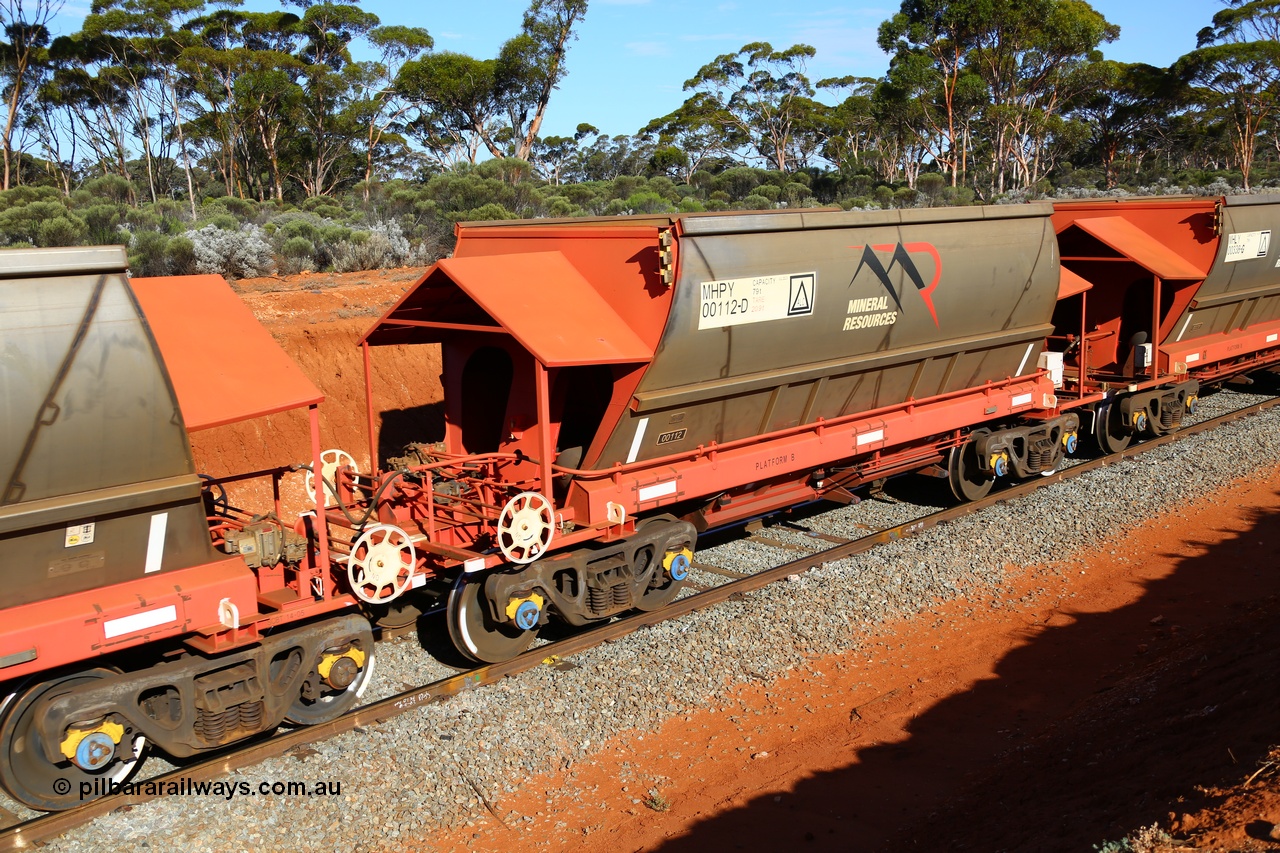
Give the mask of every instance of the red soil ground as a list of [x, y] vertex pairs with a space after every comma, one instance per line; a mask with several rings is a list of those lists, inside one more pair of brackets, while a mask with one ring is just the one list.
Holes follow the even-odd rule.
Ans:
[[[505, 850], [533, 848], [610, 853], [635, 850], [1089, 850], [1152, 825], [1175, 841], [1132, 849], [1280, 850], [1270, 834], [1280, 815], [1280, 678], [1280, 603], [1274, 542], [1280, 538], [1279, 470], [1152, 522], [1065, 568], [1009, 568], [1008, 585], [1019, 591], [1013, 607], [984, 596], [961, 600], [867, 636], [860, 653], [815, 660], [782, 680], [736, 689], [719, 707], [670, 720], [659, 733], [625, 735], [567, 771], [531, 780], [475, 825], [422, 840], [423, 850]], [[419, 271], [245, 280], [236, 284], [248, 305], [328, 397], [321, 420], [325, 446], [340, 446], [368, 465], [359, 336], [415, 281]], [[439, 354], [434, 346], [374, 354], [381, 451], [439, 431]], [[194, 435], [198, 465], [215, 476], [307, 459], [305, 415], [291, 413]], [[235, 502], [254, 505], [270, 492], [247, 489], [231, 492]], [[503, 823], [511, 813], [536, 816], [532, 823]], [[301, 476], [293, 474], [292, 499], [300, 501]]]

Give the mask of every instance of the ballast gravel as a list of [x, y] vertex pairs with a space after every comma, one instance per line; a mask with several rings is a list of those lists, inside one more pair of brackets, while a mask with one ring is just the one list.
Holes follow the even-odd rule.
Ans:
[[[722, 703], [725, 694], [746, 681], [771, 681], [815, 655], [851, 652], [877, 623], [916, 614], [963, 593], [1009, 604], [1005, 566], [1052, 564], [1165, 511], [1202, 498], [1241, 476], [1270, 469], [1280, 460], [1280, 412], [1277, 408], [1190, 438], [852, 558], [826, 564], [746, 596], [575, 655], [570, 666], [544, 667], [309, 747], [225, 777], [223, 794], [169, 796], [107, 815], [52, 842], [45, 849], [69, 853], [114, 849], [181, 849], [187, 852], [247, 850], [391, 850], [403, 848], [427, 831], [495, 818], [513, 829], [532, 818], [503, 807], [509, 795], [533, 774], [567, 769], [622, 732], [650, 733], [672, 716]], [[932, 484], [918, 476], [890, 486], [888, 500], [873, 500], [766, 526], [761, 535], [818, 550], [829, 544], [801, 528], [851, 539], [929, 512], [916, 502]], [[451, 673], [411, 639], [403, 638], [380, 646], [372, 700]], [[742, 572], [760, 571], [802, 553], [740, 540], [698, 550], [697, 562]], [[1224, 391], [1203, 399], [1198, 418], [1208, 418], [1267, 398]], [[322, 796], [261, 794], [259, 786], [289, 782], [340, 784], [340, 793]], [[701, 572], [695, 579], [707, 585], [721, 579]]]

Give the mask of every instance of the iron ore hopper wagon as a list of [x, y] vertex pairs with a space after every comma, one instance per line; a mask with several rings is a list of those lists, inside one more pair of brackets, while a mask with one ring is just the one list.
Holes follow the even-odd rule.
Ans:
[[[364, 474], [345, 451], [320, 449], [317, 391], [216, 276], [127, 280], [122, 249], [10, 251], [0, 269], [0, 414], [7, 436], [0, 448], [0, 784], [36, 809], [68, 808], [136, 769], [148, 741], [173, 756], [197, 755], [277, 726], [325, 721], [357, 703], [373, 672], [372, 622], [444, 595], [450, 636], [463, 654], [483, 662], [519, 655], [550, 620], [581, 627], [633, 609], [657, 609], [680, 594], [700, 532], [817, 500], [853, 502], [855, 489], [912, 470], [943, 477], [958, 500], [982, 498], [998, 480], [1053, 472], [1084, 436], [1107, 450], [1176, 429], [1205, 386], [1280, 362], [1280, 270], [1269, 240], [1280, 197], [1235, 197], [872, 212], [796, 211], [463, 224], [454, 256], [436, 263], [362, 338], [366, 368], [376, 347], [441, 346], [445, 433]], [[310, 412], [311, 461], [212, 481], [194, 471], [188, 432], [296, 408]], [[234, 508], [226, 488], [253, 476], [279, 481], [301, 466], [315, 507], [298, 519]], [[365, 370], [370, 459], [378, 459], [378, 394]]]

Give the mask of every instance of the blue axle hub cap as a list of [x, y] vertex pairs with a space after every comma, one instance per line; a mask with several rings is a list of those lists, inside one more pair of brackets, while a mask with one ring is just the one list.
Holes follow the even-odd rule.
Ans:
[[115, 744], [109, 736], [101, 732], [94, 732], [84, 737], [76, 747], [75, 758], [76, 764], [80, 767], [87, 770], [95, 770], [105, 766], [114, 758], [115, 750]]
[[526, 600], [517, 607], [514, 620], [517, 626], [523, 630], [530, 630], [536, 626], [538, 622], [540, 614], [540, 609], [535, 602]]
[[688, 575], [690, 564], [688, 557], [683, 554], [678, 554], [673, 558], [669, 569], [669, 573], [673, 580], [679, 581], [683, 581]]

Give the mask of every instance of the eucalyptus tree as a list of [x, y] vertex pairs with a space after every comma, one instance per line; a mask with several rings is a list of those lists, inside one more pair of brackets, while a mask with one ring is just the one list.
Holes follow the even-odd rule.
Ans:
[[522, 19], [521, 33], [504, 43], [495, 59], [478, 59], [461, 53], [445, 52], [430, 54], [404, 64], [397, 83], [399, 90], [418, 104], [419, 114], [412, 125], [420, 141], [443, 163], [464, 159], [475, 164], [482, 146], [494, 159], [512, 156], [526, 161], [531, 158], [552, 93], [567, 73], [566, 56], [575, 25], [585, 18], [588, 0], [532, 0]]
[[897, 181], [900, 176], [905, 179], [909, 187], [914, 188], [918, 176], [930, 153], [936, 146], [930, 138], [933, 133], [932, 125], [926, 116], [927, 108], [916, 92], [903, 86], [901, 82], [886, 78], [877, 85], [872, 95], [872, 110], [877, 122], [876, 163], [880, 176], [887, 182]]
[[676, 169], [685, 184], [692, 183], [692, 176], [711, 159], [731, 154], [736, 144], [746, 144], [746, 137], [726, 131], [727, 116], [717, 98], [706, 92], [698, 92], [669, 114], [652, 120], [641, 130], [639, 135], [654, 142], [659, 153], [667, 149], [676, 149], [683, 157], [674, 157], [670, 152], [659, 158], [665, 164], [663, 171]]
[[14, 132], [19, 125], [21, 113], [29, 107], [31, 99], [41, 80], [48, 72], [47, 51], [51, 38], [49, 24], [63, 6], [59, 0], [35, 0], [28, 4], [21, 0], [0, 0], [0, 26], [3, 30], [4, 41], [0, 43], [0, 91], [5, 101], [5, 118], [0, 138], [3, 161], [3, 190], [11, 188]]
[[353, 40], [366, 36], [381, 23], [377, 16], [350, 2], [314, 2], [310, 0], [288, 0], [304, 10], [293, 29], [301, 38], [295, 57], [298, 61], [296, 79], [302, 89], [302, 99], [293, 104], [292, 124], [299, 132], [288, 136], [295, 150], [293, 175], [309, 197], [330, 194], [340, 179], [334, 168], [337, 163], [351, 154], [355, 115], [351, 109], [358, 73], [353, 67], [349, 46]]
[[541, 138], [535, 141], [531, 163], [535, 171], [541, 178], [554, 186], [559, 186], [582, 155], [581, 144], [586, 137], [599, 135], [599, 130], [588, 123], [580, 123], [572, 136], [565, 137], [557, 136]]
[[365, 160], [364, 198], [367, 203], [375, 173], [375, 154], [388, 134], [398, 136], [405, 130], [413, 105], [397, 84], [399, 74], [405, 63], [418, 58], [433, 47], [433, 40], [425, 28], [391, 25], [377, 27], [369, 32], [368, 39], [379, 51], [380, 61], [356, 63], [354, 78], [361, 95], [356, 102], [356, 108], [365, 129]]
[[118, 79], [93, 73], [89, 69], [104, 59], [94, 43], [68, 36], [55, 38], [49, 49], [50, 76], [39, 88], [38, 99], [53, 108], [39, 113], [43, 129], [51, 134], [68, 133], [94, 153], [87, 170], [124, 178], [129, 186], [129, 203], [136, 201], [128, 167], [131, 156], [129, 145], [130, 130], [125, 123], [131, 96]]
[[[189, 22], [186, 27], [196, 38], [179, 56], [179, 65], [192, 97], [202, 109], [185, 127], [193, 144], [204, 146], [210, 171], [219, 175], [228, 195], [284, 197], [287, 167], [282, 161], [280, 142], [284, 129], [294, 122], [302, 99], [302, 62], [294, 54], [297, 48], [299, 16], [287, 11], [246, 12], [224, 7]], [[269, 186], [260, 177], [267, 174]]]
[[[127, 106], [132, 132], [142, 149], [151, 201], [168, 188], [159, 184], [166, 179], [157, 174], [157, 159], [167, 159], [168, 149], [176, 139], [179, 149], [186, 149], [182, 138], [177, 57], [194, 42], [185, 25], [203, 12], [206, 0], [95, 0], [80, 32], [71, 38], [82, 40], [90, 52], [99, 58], [94, 67], [98, 77], [115, 80], [130, 95]], [[194, 193], [189, 162], [183, 157], [189, 195]]]
[[441, 166], [448, 167], [460, 161], [476, 164], [482, 145], [494, 158], [506, 155], [493, 139], [501, 110], [495, 96], [496, 64], [495, 60], [480, 60], [457, 52], [438, 52], [404, 63], [396, 80], [396, 88], [417, 107], [418, 115], [409, 126], [423, 146]]
[[973, 46], [968, 55], [968, 65], [984, 82], [990, 99], [984, 110], [985, 134], [991, 146], [992, 193], [1004, 192], [1009, 176], [1015, 185], [1030, 186], [1041, 178], [1052, 161], [1053, 132], [1062, 125], [1057, 119], [1069, 103], [1094, 83], [1087, 66], [1100, 58], [1098, 45], [1117, 39], [1120, 30], [1083, 0], [968, 0], [977, 19]]
[[899, 87], [916, 89], [924, 99], [920, 118], [931, 126], [931, 136], [941, 141], [933, 155], [935, 160], [950, 176], [951, 185], [956, 187], [960, 174], [967, 170], [967, 138], [970, 119], [985, 98], [985, 86], [969, 66], [970, 52], [978, 45], [983, 29], [990, 21], [983, 8], [983, 0], [903, 0], [900, 11], [879, 26], [878, 45], [892, 56], [889, 75]]
[[814, 132], [819, 105], [813, 100], [814, 89], [804, 72], [805, 62], [817, 53], [812, 46], [801, 44], [776, 52], [769, 42], [752, 42], [733, 54], [724, 54], [705, 65], [684, 84], [684, 89], [705, 100], [698, 110], [714, 110], [714, 116], [727, 134], [731, 148], [746, 150], [746, 159], [760, 161], [780, 171], [790, 171], [803, 164], [807, 141], [803, 137]]
[[1247, 190], [1250, 185], [1250, 175], [1257, 153], [1259, 136], [1280, 109], [1280, 0], [1228, 0], [1228, 7], [1215, 14], [1211, 25], [1200, 31], [1196, 50], [1179, 59], [1174, 68], [1197, 90], [1209, 116], [1229, 126], [1231, 142]]
[[1140, 160], [1151, 141], [1150, 134], [1163, 118], [1175, 109], [1176, 86], [1168, 70], [1140, 63], [1130, 64], [1104, 60], [1095, 64], [1096, 86], [1077, 98], [1070, 110], [1071, 114], [1083, 120], [1089, 131], [1089, 149], [1102, 165], [1106, 189], [1114, 188], [1117, 183], [1116, 165], [1119, 158], [1126, 154]]
[[868, 77], [845, 76], [820, 80], [817, 84], [818, 88], [845, 94], [844, 98], [834, 107], [826, 111], [818, 128], [822, 141], [822, 155], [841, 172], [853, 171], [862, 166], [865, 157], [876, 150], [876, 141], [879, 135], [879, 124], [874, 111], [874, 94], [879, 81]]
[[503, 45], [499, 53], [496, 70], [496, 100], [504, 109], [514, 144], [514, 156], [518, 159], [529, 160], [553, 91], [567, 74], [566, 57], [570, 40], [577, 38], [574, 27], [586, 17], [588, 0], [533, 0], [523, 16], [520, 34]]

